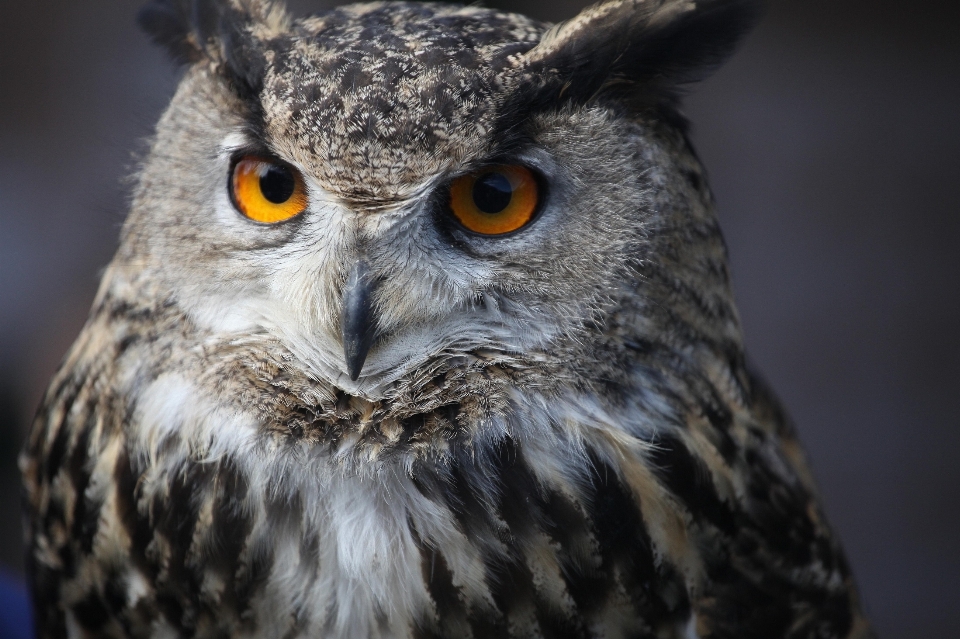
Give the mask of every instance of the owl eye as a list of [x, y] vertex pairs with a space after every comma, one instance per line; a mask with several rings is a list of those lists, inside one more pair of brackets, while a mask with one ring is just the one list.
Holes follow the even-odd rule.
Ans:
[[490, 235], [500, 235], [516, 231], [530, 222], [538, 206], [538, 182], [530, 170], [520, 165], [499, 165], [457, 178], [450, 184], [449, 205], [452, 213], [464, 228], [479, 234]]
[[244, 156], [234, 166], [231, 178], [231, 194], [235, 205], [242, 214], [254, 221], [267, 224], [278, 223], [294, 217], [304, 211], [308, 202], [302, 176], [293, 168], [267, 158], [252, 156]]

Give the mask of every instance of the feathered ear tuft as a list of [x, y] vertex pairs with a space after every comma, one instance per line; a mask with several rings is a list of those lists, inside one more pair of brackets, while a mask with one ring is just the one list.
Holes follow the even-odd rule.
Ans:
[[138, 15], [138, 23], [154, 42], [167, 49], [176, 62], [183, 64], [194, 63], [206, 58], [220, 61], [219, 28], [225, 4], [214, 0], [154, 0], [141, 9]]
[[218, 65], [241, 93], [259, 93], [265, 66], [264, 50], [262, 37], [268, 37], [283, 28], [288, 21], [284, 10], [268, 0], [153, 0], [142, 8], [138, 16], [138, 23], [154, 42], [166, 48], [177, 63], [186, 64], [208, 60]]
[[607, 89], [654, 101], [671, 100], [681, 85], [703, 79], [730, 55], [739, 41], [754, 24], [760, 13], [760, 3], [756, 0], [613, 0], [590, 7], [571, 20], [559, 24], [546, 33], [538, 45], [525, 54], [518, 69], [522, 85], [538, 94], [534, 99], [586, 101]]

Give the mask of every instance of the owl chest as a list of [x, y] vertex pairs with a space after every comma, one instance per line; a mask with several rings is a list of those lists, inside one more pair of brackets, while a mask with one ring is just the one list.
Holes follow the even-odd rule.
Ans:
[[[182, 633], [203, 636], [205, 627], [264, 636], [409, 637], [429, 627], [440, 637], [483, 636], [481, 629], [492, 628], [496, 636], [536, 636], [550, 628], [569, 630], [569, 636], [589, 636], [590, 625], [639, 631], [661, 626], [679, 627], [690, 614], [683, 577], [668, 564], [659, 561], [637, 505], [622, 486], [610, 486], [589, 502], [561, 492], [542, 492], [529, 469], [510, 464], [489, 468], [486, 476], [464, 469], [417, 467], [413, 473], [387, 473], [378, 478], [330, 474], [323, 477], [282, 482], [281, 477], [242, 472], [236, 462], [220, 461], [210, 467], [190, 464], [168, 479], [166, 496], [137, 494], [140, 528], [152, 530], [131, 546], [132, 564], [142, 567], [138, 577], [127, 581], [141, 589], [142, 603], [159, 607], [158, 621]], [[172, 618], [162, 605], [177, 600], [181, 616]]]
[[[603, 471], [578, 488], [563, 478], [558, 459], [544, 460], [508, 438], [474, 461], [410, 462], [382, 467], [375, 474], [347, 473], [329, 460], [317, 459], [310, 463], [227, 456], [202, 462], [185, 461], [132, 470], [139, 478], [134, 498], [141, 528], [152, 531], [130, 547], [134, 565], [149, 566], [141, 575], [151, 602], [177, 600], [183, 612], [174, 627], [189, 634], [208, 627], [263, 636], [413, 637], [427, 628], [439, 637], [482, 636], [539, 636], [551, 629], [563, 636], [588, 636], [595, 627], [641, 633], [682, 626], [691, 615], [684, 576], [668, 562], [661, 560], [634, 495], [599, 458], [593, 460]], [[162, 623], [172, 623], [168, 613], [160, 611]]]
[[[351, 473], [309, 447], [281, 451], [264, 444], [254, 415], [215, 410], [161, 411], [167, 421], [149, 418], [150, 396], [127, 444], [133, 454], [123, 455], [127, 466], [118, 472], [117, 501], [126, 501], [121, 522], [128, 532], [131, 571], [126, 580], [127, 611], [150, 610], [151, 621], [184, 636], [279, 636], [405, 637], [430, 606], [421, 572], [421, 542], [410, 522], [412, 481], [396, 469], [383, 470], [380, 476]], [[165, 388], [166, 400], [156, 406], [184, 406], [182, 389]]]
[[[511, 427], [540, 435], [522, 440], [504, 424], [495, 437], [440, 459], [401, 455], [364, 469], [349, 469], [325, 448], [317, 446], [280, 447], [265, 445], [256, 416], [214, 406], [187, 383], [166, 378], [144, 394], [128, 429], [91, 445], [93, 471], [84, 494], [88, 518], [97, 522], [89, 539], [65, 541], [80, 565], [69, 573], [52, 570], [66, 596], [62, 610], [70, 627], [95, 630], [105, 636], [395, 637], [434, 636], [594, 636], [599, 628], [639, 636], [685, 625], [691, 616], [686, 577], [665, 551], [627, 476], [598, 450], [574, 448], [576, 442], [545, 431], [534, 415]], [[90, 601], [97, 602], [98, 616], [83, 613]]]

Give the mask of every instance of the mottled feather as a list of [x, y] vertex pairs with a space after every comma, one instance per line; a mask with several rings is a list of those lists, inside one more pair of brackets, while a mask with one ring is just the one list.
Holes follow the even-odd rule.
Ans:
[[[30, 571], [40, 637], [535, 637], [818, 638], [871, 637], [843, 551], [820, 510], [813, 481], [785, 411], [746, 362], [723, 243], [706, 180], [677, 112], [677, 87], [719, 63], [754, 17], [753, 4], [732, 0], [613, 0], [554, 28], [516, 15], [475, 7], [394, 3], [352, 5], [294, 21], [272, 2], [155, 0], [140, 19], [154, 39], [189, 66], [142, 168], [119, 251], [107, 270], [86, 326], [50, 385], [21, 460], [26, 490]], [[504, 161], [530, 165], [543, 178], [543, 201], [533, 222], [508, 237], [477, 237], [450, 222], [444, 192], [452, 178]], [[232, 206], [226, 178], [238, 154], [268, 154], [300, 170], [312, 197], [307, 211], [292, 221], [266, 227], [242, 218]], [[378, 332], [360, 376], [353, 380], [343, 359], [340, 307], [349, 266], [359, 260], [370, 268]]]

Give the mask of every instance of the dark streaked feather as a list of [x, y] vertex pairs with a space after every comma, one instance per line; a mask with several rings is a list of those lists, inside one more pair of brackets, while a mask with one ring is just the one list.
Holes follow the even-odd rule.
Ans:
[[254, 95], [260, 91], [265, 65], [263, 48], [250, 31], [253, 19], [249, 13], [221, 0], [153, 0], [138, 13], [138, 23], [155, 43], [165, 48], [178, 64], [196, 63], [207, 60], [217, 64], [243, 96]]
[[511, 114], [569, 102], [583, 104], [602, 93], [615, 95], [632, 103], [653, 105], [673, 102], [681, 85], [702, 80], [724, 61], [757, 20], [761, 4], [756, 0], [623, 0], [595, 5], [572, 20], [559, 24], [546, 34], [542, 42], [524, 56], [514, 98], [508, 101], [504, 111]]

